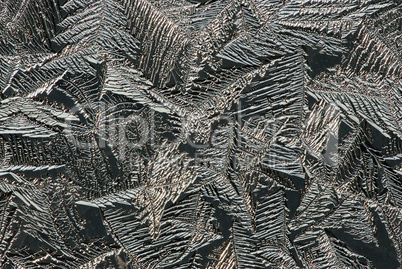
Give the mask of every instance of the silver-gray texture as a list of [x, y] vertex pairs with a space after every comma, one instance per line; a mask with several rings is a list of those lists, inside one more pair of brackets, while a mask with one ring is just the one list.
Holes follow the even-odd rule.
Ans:
[[2, 0], [0, 4], [0, 268], [399, 268], [402, 258], [402, 3], [398, 0], [188, 0]]

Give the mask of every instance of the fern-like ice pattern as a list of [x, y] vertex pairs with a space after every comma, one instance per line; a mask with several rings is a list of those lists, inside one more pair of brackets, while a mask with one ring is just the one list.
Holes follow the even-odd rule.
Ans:
[[351, 268], [398, 268], [402, 261], [402, 2], [397, 0], [12, 0], [4, 0], [0, 7], [0, 268]]

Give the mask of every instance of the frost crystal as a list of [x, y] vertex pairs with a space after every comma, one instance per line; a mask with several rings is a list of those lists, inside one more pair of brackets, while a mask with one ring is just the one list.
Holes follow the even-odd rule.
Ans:
[[0, 268], [332, 268], [398, 268], [402, 260], [402, 3], [398, 0], [186, 0], [4, 0], [0, 5]]

